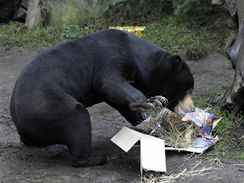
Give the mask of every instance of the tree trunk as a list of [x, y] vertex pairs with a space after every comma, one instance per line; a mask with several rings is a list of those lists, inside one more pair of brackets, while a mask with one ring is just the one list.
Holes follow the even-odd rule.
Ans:
[[28, 8], [26, 20], [26, 26], [31, 29], [32, 28], [37, 27], [35, 26], [40, 26], [47, 25], [49, 21], [50, 16], [50, 12], [47, 1], [49, 0], [29, 0], [28, 4]]
[[239, 31], [243, 25], [244, 17], [244, 1], [242, 0], [237, 0], [237, 4], [236, 2], [237, 8], [238, 19], [239, 27]]

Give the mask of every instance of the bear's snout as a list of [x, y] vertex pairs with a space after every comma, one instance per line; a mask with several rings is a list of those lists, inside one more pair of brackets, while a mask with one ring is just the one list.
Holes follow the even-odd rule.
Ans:
[[193, 102], [192, 96], [191, 94], [187, 94], [184, 98], [183, 100], [182, 100], [175, 106], [174, 111], [178, 113], [182, 113], [182, 112], [186, 113], [187, 112], [191, 112], [195, 111], [195, 108]]

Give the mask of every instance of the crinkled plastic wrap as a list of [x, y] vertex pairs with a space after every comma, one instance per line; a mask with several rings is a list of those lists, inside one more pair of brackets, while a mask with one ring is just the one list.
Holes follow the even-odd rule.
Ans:
[[169, 110], [169, 109], [165, 108], [161, 109], [157, 108], [150, 111], [151, 117], [145, 123], [145, 130], [147, 134], [153, 135], [165, 140], [166, 144], [173, 147], [178, 148], [183, 148], [187, 147], [196, 148], [204, 148], [204, 150], [210, 147], [218, 141], [218, 136], [214, 137], [211, 133], [214, 128], [221, 119], [215, 119], [214, 115], [203, 110], [198, 108], [196, 108], [194, 112], [182, 113], [180, 115]]
[[193, 121], [188, 121], [182, 122], [181, 117], [181, 116], [176, 113], [173, 112], [166, 108], [163, 108], [157, 115], [151, 116], [149, 121], [145, 123], [145, 130], [147, 134], [150, 134], [158, 137], [164, 140], [165, 140], [166, 144], [176, 147], [185, 147], [193, 143], [193, 142], [196, 138], [198, 134], [198, 132], [197, 132], [199, 128], [195, 125]]
[[193, 112], [185, 113], [182, 118], [181, 120], [184, 121], [193, 121], [196, 125], [200, 127], [199, 134], [200, 135], [204, 137], [205, 136], [210, 135], [214, 127], [214, 123], [215, 117], [214, 115], [203, 110], [199, 108], [195, 108], [195, 111]]

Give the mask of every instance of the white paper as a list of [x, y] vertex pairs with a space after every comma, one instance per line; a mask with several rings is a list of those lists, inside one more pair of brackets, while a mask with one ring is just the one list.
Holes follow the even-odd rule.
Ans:
[[[214, 145], [218, 140], [218, 136], [213, 137], [213, 140], [208, 140], [204, 137], [199, 137], [192, 143], [194, 144], [192, 144], [187, 147], [175, 148], [177, 147], [165, 147], [165, 150], [172, 150], [177, 151], [181, 152], [179, 151], [184, 151], [189, 152], [202, 154], [203, 153], [208, 149]], [[214, 141], [216, 142], [213, 142]]]
[[141, 156], [141, 172], [142, 174], [142, 169], [150, 170], [153, 171], [166, 172], [165, 150], [164, 141], [161, 140], [156, 138], [142, 138], [140, 142], [141, 142], [141, 146], [140, 150]]
[[140, 136], [136, 134], [140, 132], [137, 132], [126, 127], [124, 127], [110, 140], [113, 142], [122, 149], [126, 152], [128, 152], [136, 142], [140, 140]]
[[113, 142], [126, 152], [128, 152], [139, 139], [141, 143], [140, 150], [140, 154], [141, 174], [143, 169], [161, 172], [166, 172], [166, 168], [165, 149], [164, 140], [148, 135], [144, 134], [128, 128], [123, 126], [122, 130], [117, 133], [111, 140]]

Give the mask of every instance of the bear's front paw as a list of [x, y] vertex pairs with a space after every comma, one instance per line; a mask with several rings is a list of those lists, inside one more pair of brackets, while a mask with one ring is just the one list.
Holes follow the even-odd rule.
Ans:
[[154, 108], [155, 107], [152, 103], [145, 101], [141, 102], [138, 102], [137, 104], [137, 102], [130, 104], [129, 108], [133, 111], [137, 111], [142, 112], [146, 109]]
[[162, 96], [155, 96], [151, 97], [145, 101], [148, 103], [149, 103], [154, 107], [161, 107], [161, 108], [166, 106], [168, 105], [168, 101], [167, 98], [166, 98]]
[[130, 109], [134, 111], [138, 111], [143, 112], [146, 110], [144, 109], [150, 109], [156, 107], [161, 107], [161, 108], [166, 106], [168, 105], [168, 101], [167, 98], [166, 98], [162, 96], [155, 96], [151, 97], [145, 101], [144, 102], [134, 103], [130, 105]]

